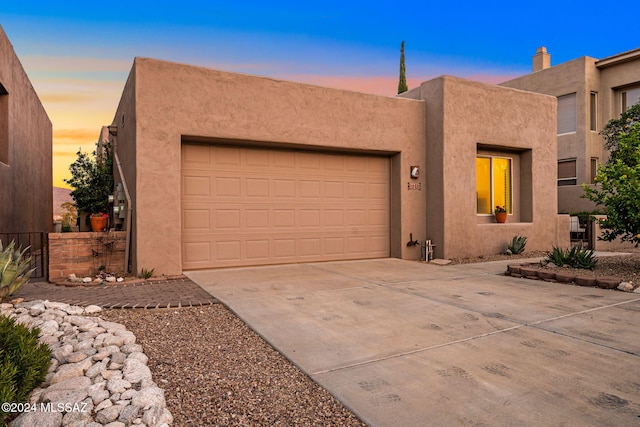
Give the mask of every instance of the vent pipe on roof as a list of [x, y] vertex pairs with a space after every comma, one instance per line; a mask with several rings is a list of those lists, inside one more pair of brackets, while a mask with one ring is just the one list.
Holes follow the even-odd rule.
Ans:
[[542, 47], [537, 48], [536, 53], [532, 58], [532, 72], [535, 72], [550, 68], [551, 64], [551, 55], [547, 52], [546, 47], [542, 46]]

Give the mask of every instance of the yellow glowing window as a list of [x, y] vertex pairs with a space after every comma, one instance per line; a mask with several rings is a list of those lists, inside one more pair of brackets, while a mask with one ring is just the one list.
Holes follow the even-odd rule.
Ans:
[[492, 214], [496, 206], [500, 206], [505, 208], [510, 215], [512, 212], [512, 194], [511, 159], [498, 157], [476, 157], [476, 181], [477, 203], [477, 214]]

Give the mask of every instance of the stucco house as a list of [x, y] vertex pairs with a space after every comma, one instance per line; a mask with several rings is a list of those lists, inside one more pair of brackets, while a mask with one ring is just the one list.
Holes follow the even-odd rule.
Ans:
[[[385, 257], [419, 260], [422, 254], [418, 242], [433, 241], [437, 258], [499, 253], [516, 233], [529, 237], [528, 249], [548, 250], [553, 245], [568, 245], [568, 216], [557, 215], [556, 180], [556, 98], [447, 76], [429, 81], [399, 97], [378, 96], [215, 70], [145, 58], [135, 59], [112, 124], [103, 130], [103, 141], [113, 144], [117, 166], [116, 181], [128, 189], [130, 220], [132, 270], [155, 268], [156, 273], [172, 275], [191, 269]], [[496, 224], [492, 209], [499, 203], [510, 212], [507, 224]]]
[[552, 66], [550, 53], [543, 47], [539, 47], [532, 59], [532, 73], [500, 84], [504, 86], [555, 96], [558, 104], [557, 127], [557, 183], [559, 212], [570, 213], [596, 210], [595, 203], [580, 197], [583, 193], [582, 184], [593, 184], [599, 163], [606, 163], [609, 155], [603, 145], [603, 140], [599, 133], [609, 120], [619, 118], [620, 114], [634, 104], [640, 101], [640, 48], [599, 59], [586, 56]]
[[7, 36], [0, 25], [0, 234], [26, 232], [50, 232], [52, 227], [52, 125]]

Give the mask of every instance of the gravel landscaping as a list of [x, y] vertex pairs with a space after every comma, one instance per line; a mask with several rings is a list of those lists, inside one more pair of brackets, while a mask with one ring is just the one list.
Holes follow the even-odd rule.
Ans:
[[[598, 262], [594, 270], [582, 269], [578, 269], [567, 267], [558, 267], [551, 263], [544, 267], [540, 266], [540, 268], [553, 269], [561, 269], [566, 272], [570, 272], [578, 274], [582, 276], [597, 277], [616, 277], [625, 282], [631, 283], [637, 288], [640, 284], [640, 252], [636, 251], [626, 255], [601, 256], [597, 258]], [[507, 260], [513, 260], [516, 265], [520, 259], [546, 257], [546, 252], [537, 251], [539, 252], [528, 252], [518, 255], [493, 255], [482, 257], [458, 259], [452, 260], [454, 264]]]
[[123, 324], [137, 336], [137, 343], [143, 346], [155, 382], [165, 390], [166, 404], [172, 415], [176, 426], [231, 425], [269, 426], [276, 425], [316, 426], [363, 426], [364, 424], [331, 395], [281, 355], [221, 304], [208, 306], [174, 309], [133, 310], [129, 309], [105, 310], [99, 314], [105, 319]]

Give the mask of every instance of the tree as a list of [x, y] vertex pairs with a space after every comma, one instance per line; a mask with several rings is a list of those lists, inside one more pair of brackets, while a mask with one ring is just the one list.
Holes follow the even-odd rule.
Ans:
[[627, 133], [634, 124], [640, 122], [640, 102], [634, 105], [621, 114], [620, 118], [609, 121], [600, 133], [603, 137], [605, 141], [604, 146], [610, 151], [611, 157], [615, 157], [618, 147], [618, 141], [620, 133]]
[[74, 200], [79, 212], [98, 213], [106, 213], [108, 210], [108, 197], [113, 191], [114, 182], [113, 177], [113, 166], [112, 155], [110, 147], [106, 147], [105, 151], [98, 156], [94, 153], [93, 159], [86, 153], [79, 151], [77, 153], [78, 158], [70, 166], [72, 178], [64, 181], [74, 189], [70, 194]]
[[592, 188], [583, 183], [584, 197], [604, 207], [607, 219], [601, 222], [603, 230], [602, 240], [611, 241], [619, 237], [624, 241], [633, 242], [637, 248], [640, 242], [640, 188], [640, 102], [622, 114], [621, 118], [609, 122], [601, 133], [605, 140], [605, 146], [611, 150], [610, 158], [605, 165], [600, 167], [595, 178], [597, 185]]
[[408, 89], [406, 81], [406, 74], [405, 61], [404, 46], [406, 42], [402, 41], [400, 51], [400, 72], [398, 88], [398, 94], [402, 93], [407, 91]]

